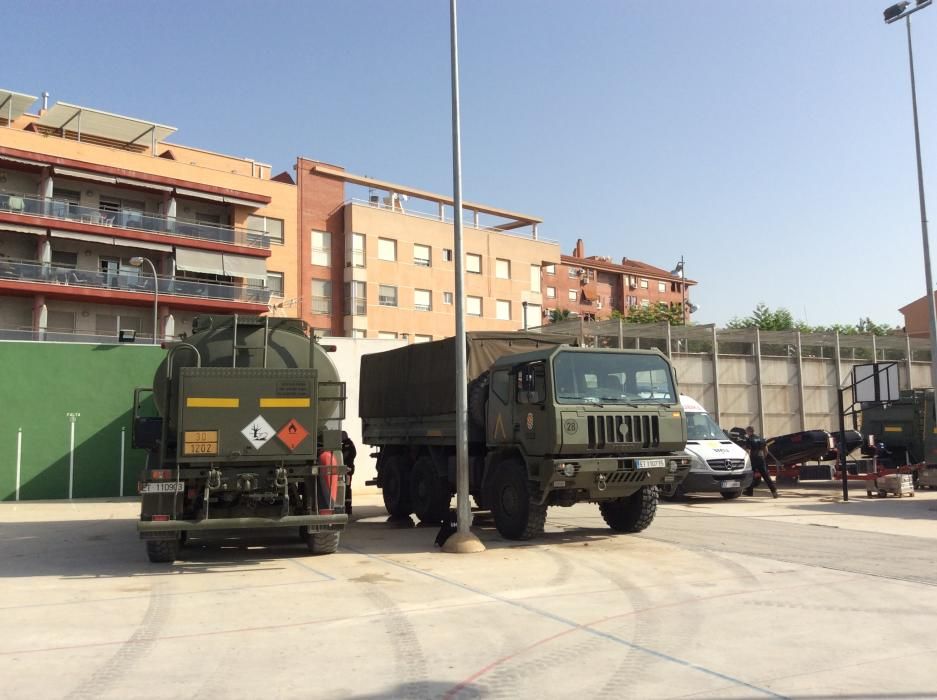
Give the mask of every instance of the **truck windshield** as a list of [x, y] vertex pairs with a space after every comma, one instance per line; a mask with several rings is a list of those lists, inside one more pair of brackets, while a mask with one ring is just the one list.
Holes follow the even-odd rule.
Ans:
[[558, 404], [576, 404], [591, 403], [596, 404], [617, 403], [624, 404], [675, 403], [676, 399], [670, 367], [663, 358], [653, 355], [599, 352], [559, 352], [553, 360], [555, 391]]
[[687, 427], [687, 436], [688, 440], [727, 440], [728, 438], [724, 432], [707, 413], [690, 412], [686, 413]]

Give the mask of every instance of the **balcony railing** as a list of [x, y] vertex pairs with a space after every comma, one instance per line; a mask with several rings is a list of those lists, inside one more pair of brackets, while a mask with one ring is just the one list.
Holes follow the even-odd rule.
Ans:
[[[19, 327], [17, 328], [0, 328], [0, 341], [33, 341], [89, 343], [100, 344], [119, 344], [119, 339], [117, 333], [96, 333], [65, 329], [48, 329], [44, 331], [36, 330], [30, 327]], [[142, 345], [152, 345], [152, 334], [136, 332], [134, 343]]]
[[[12, 280], [71, 286], [138, 292], [152, 295], [154, 287], [153, 277], [135, 273], [113, 272], [103, 272], [77, 269], [73, 267], [29, 261], [1, 259], [0, 264], [0, 280]], [[261, 304], [267, 304], [272, 291], [265, 288], [231, 285], [169, 277], [159, 276], [156, 281], [159, 294]]]
[[146, 213], [131, 209], [104, 209], [82, 206], [64, 199], [42, 197], [20, 193], [0, 192], [0, 211], [58, 219], [133, 230], [168, 234], [175, 236], [261, 248], [270, 248], [270, 238], [266, 233], [216, 224], [201, 223], [177, 218]]

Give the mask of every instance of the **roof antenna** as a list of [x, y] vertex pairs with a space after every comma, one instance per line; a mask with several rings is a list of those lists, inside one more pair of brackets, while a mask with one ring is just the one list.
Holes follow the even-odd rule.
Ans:
[[42, 96], [42, 108], [45, 112], [48, 108], [48, 99], [50, 95], [50, 93], [46, 91], [43, 91]]

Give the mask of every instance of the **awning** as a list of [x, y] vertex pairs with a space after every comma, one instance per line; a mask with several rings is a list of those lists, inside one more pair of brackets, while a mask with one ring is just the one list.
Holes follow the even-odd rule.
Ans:
[[223, 253], [225, 275], [232, 277], [266, 280], [267, 276], [265, 261], [263, 258], [258, 258], [231, 254]]
[[129, 178], [117, 177], [115, 183], [163, 192], [171, 192], [173, 188], [169, 186], [143, 181]]
[[177, 195], [222, 203], [226, 200], [223, 196], [189, 189], [180, 187], [176, 187], [175, 190]]
[[100, 174], [83, 171], [60, 167], [56, 166], [53, 170], [55, 176], [59, 176], [90, 181], [112, 184], [116, 184], [117, 178], [112, 176], [100, 175]]
[[47, 232], [47, 229], [40, 227], [11, 223], [0, 223], [0, 230], [5, 231], [9, 231], [32, 234], [44, 236]]
[[223, 199], [225, 203], [257, 209], [263, 205], [261, 203], [255, 202], [240, 198], [228, 196], [224, 196]]
[[57, 102], [36, 121], [37, 126], [73, 132], [80, 136], [84, 134], [132, 145], [150, 146], [154, 142], [160, 142], [176, 131], [174, 127], [167, 126], [156, 123], [69, 104], [62, 102]]
[[5, 155], [0, 155], [0, 161], [27, 165], [37, 167], [46, 167], [47, 164], [36, 161]]
[[18, 118], [37, 100], [36, 96], [0, 89], [0, 118], [9, 122]]
[[219, 253], [189, 249], [176, 247], [176, 268], [192, 272], [197, 272], [207, 274], [225, 275], [223, 255]]
[[103, 244], [105, 245], [168, 252], [172, 252], [172, 246], [158, 243], [92, 234], [58, 230], [51, 230], [52, 237], [74, 240], [78, 240]]

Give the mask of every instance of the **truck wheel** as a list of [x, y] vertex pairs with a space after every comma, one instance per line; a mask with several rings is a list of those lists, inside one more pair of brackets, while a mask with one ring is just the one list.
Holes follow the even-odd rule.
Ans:
[[490, 373], [486, 371], [471, 382], [468, 387], [467, 404], [468, 414], [470, 422], [477, 427], [483, 430], [486, 428], [486, 408], [488, 392], [488, 388], [490, 380]]
[[172, 540], [151, 540], [146, 542], [146, 551], [150, 562], [155, 563], [173, 563], [178, 556], [180, 545], [179, 539]]
[[422, 523], [439, 523], [447, 516], [450, 507], [451, 495], [448, 484], [444, 478], [439, 475], [431, 458], [426, 455], [417, 460], [410, 474], [410, 502], [415, 513]]
[[721, 496], [726, 500], [733, 500], [739, 498], [741, 495], [741, 491], [729, 492], [722, 491]]
[[526, 540], [543, 534], [547, 506], [531, 502], [529, 483], [523, 466], [517, 463], [508, 463], [496, 467], [497, 472], [491, 486], [491, 505], [496, 527], [500, 534], [508, 539], [519, 540]]
[[389, 515], [402, 517], [409, 516], [413, 510], [410, 500], [409, 484], [403, 469], [403, 459], [397, 455], [387, 459], [382, 466], [381, 471], [383, 501]]
[[315, 555], [334, 554], [338, 549], [341, 533], [337, 531], [308, 532], [307, 541], [307, 545], [311, 553]]
[[636, 492], [628, 497], [599, 503], [600, 512], [607, 525], [615, 531], [631, 533], [643, 531], [650, 525], [655, 516], [658, 500], [658, 492], [656, 486], [643, 486]]

